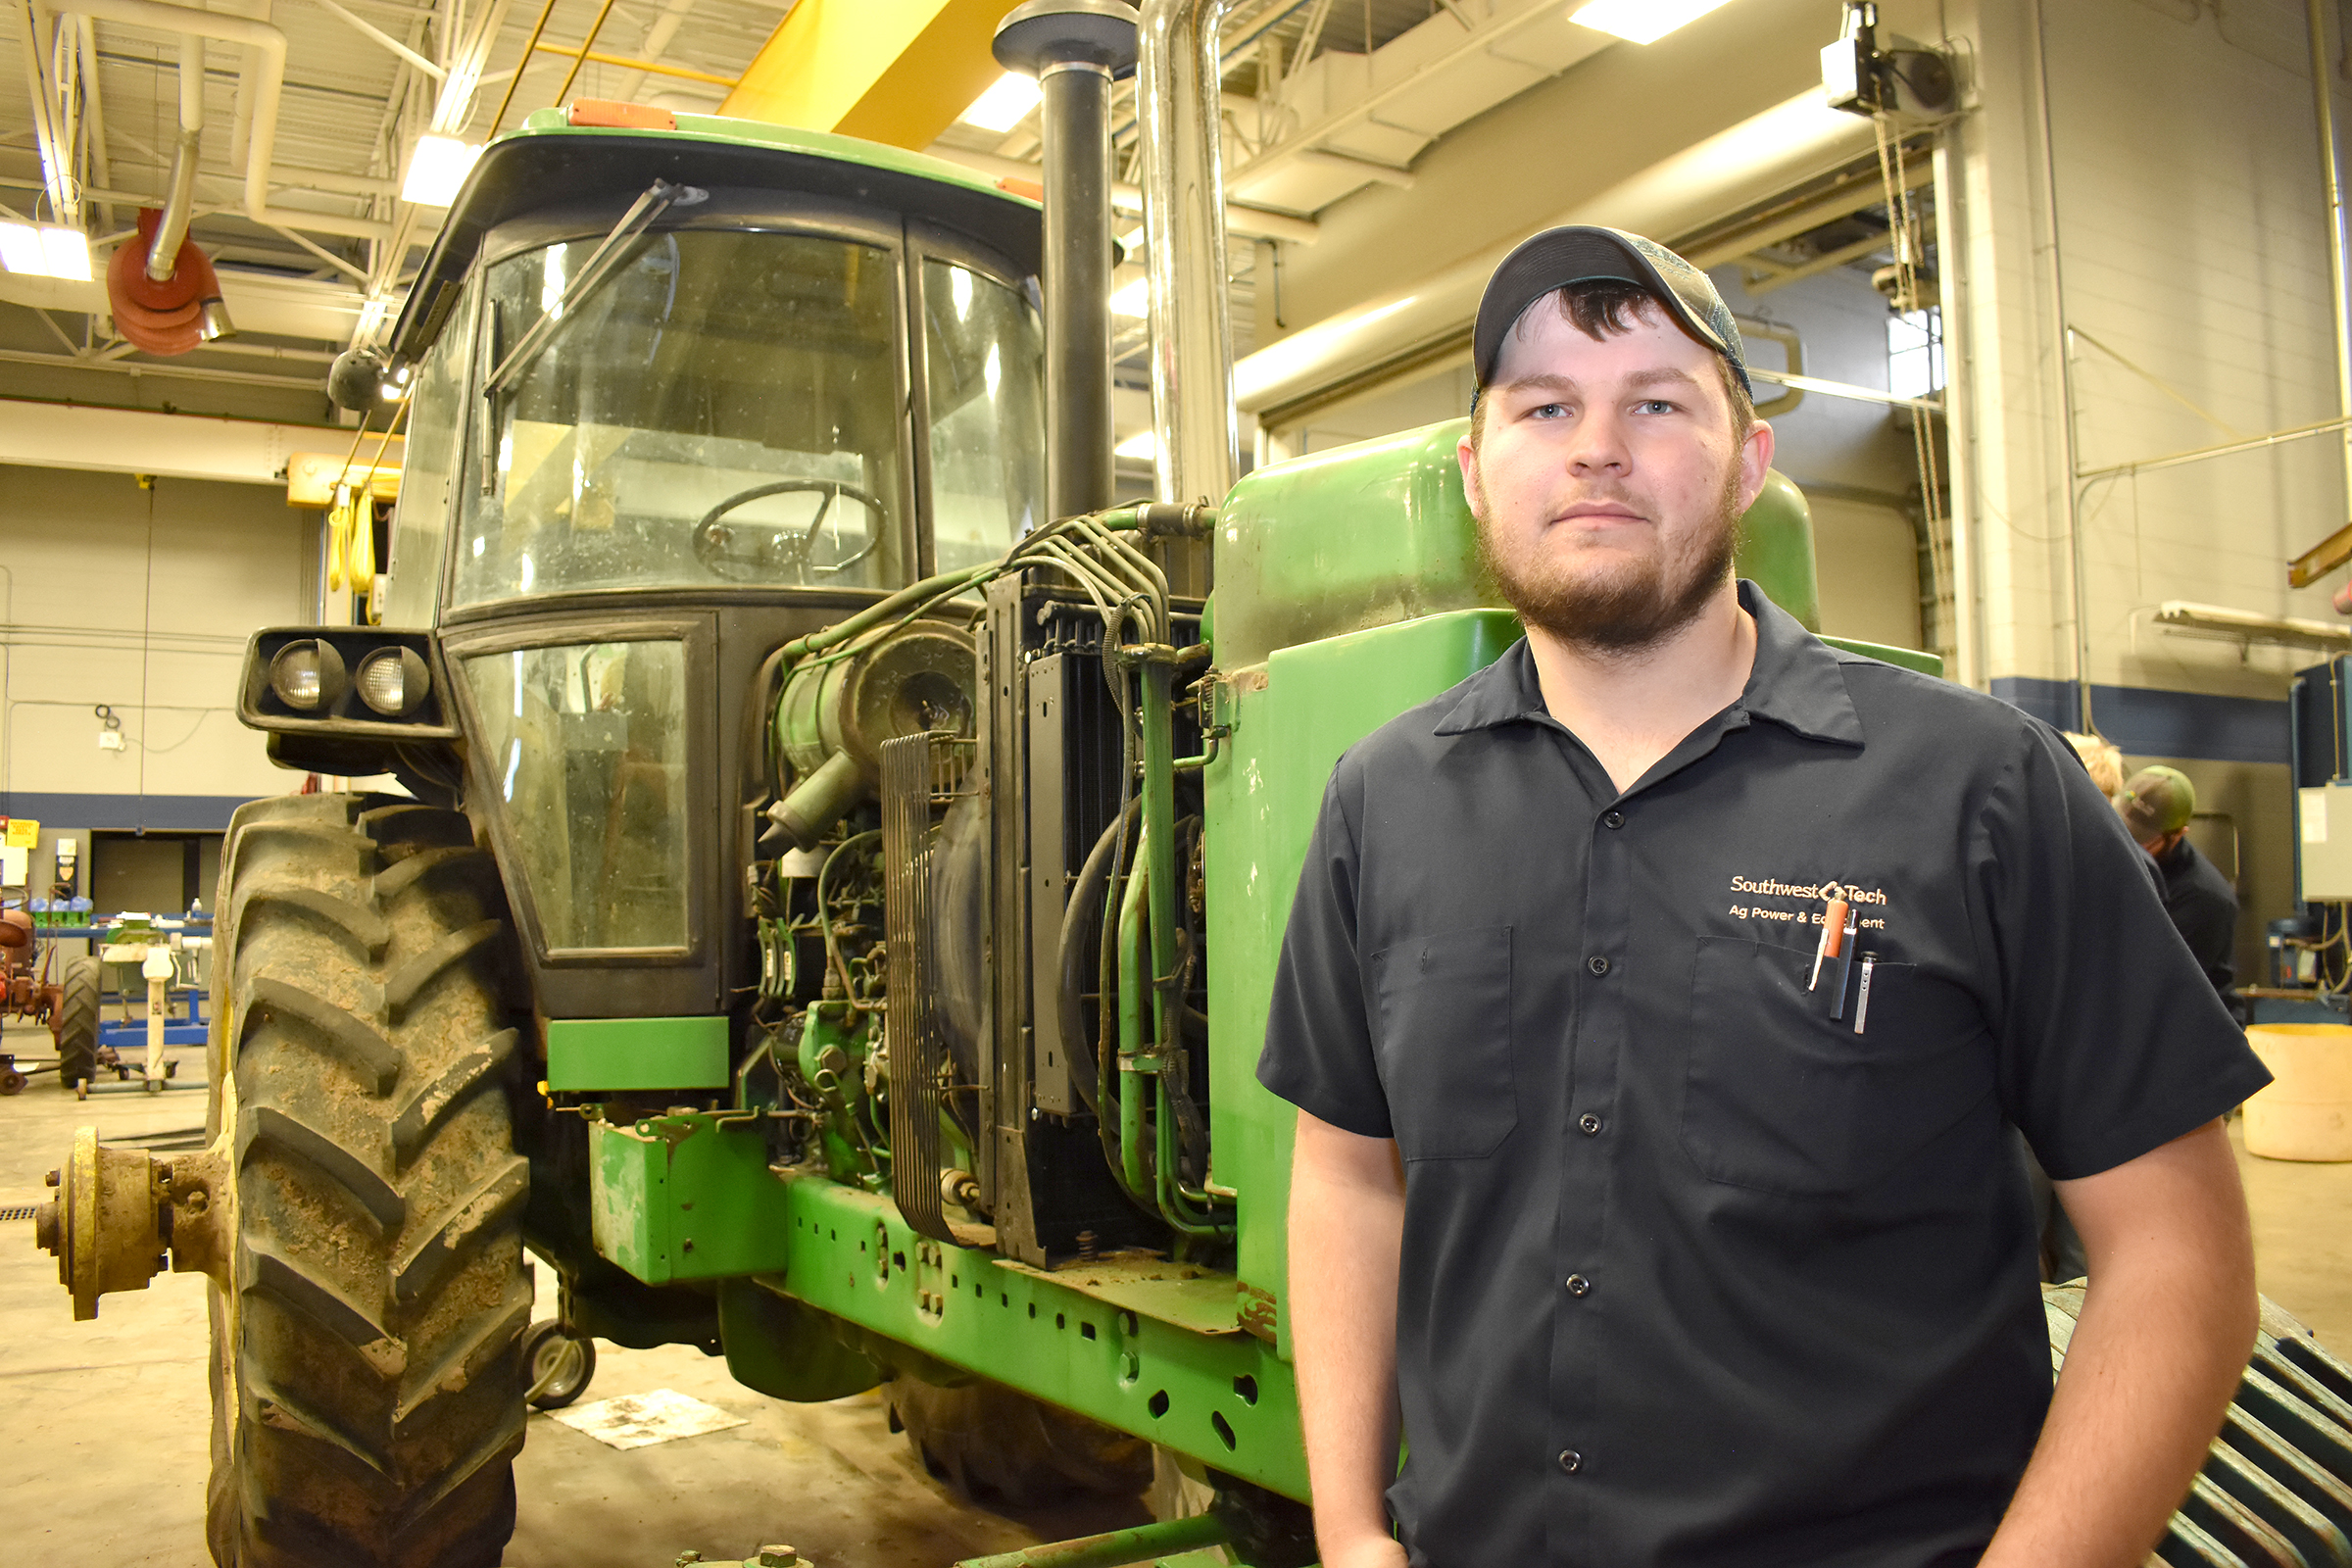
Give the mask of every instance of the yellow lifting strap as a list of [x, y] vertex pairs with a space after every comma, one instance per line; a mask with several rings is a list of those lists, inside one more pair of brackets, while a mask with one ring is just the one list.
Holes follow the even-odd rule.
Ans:
[[327, 557], [326, 584], [329, 591], [340, 591], [345, 582], [349, 516], [350, 487], [338, 484], [335, 491], [335, 501], [326, 514], [326, 535]]

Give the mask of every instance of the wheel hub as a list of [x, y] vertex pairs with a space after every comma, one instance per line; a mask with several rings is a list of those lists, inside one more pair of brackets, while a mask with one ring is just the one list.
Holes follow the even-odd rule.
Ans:
[[76, 1321], [95, 1319], [101, 1295], [143, 1288], [162, 1270], [206, 1273], [226, 1287], [230, 1251], [226, 1225], [227, 1162], [223, 1150], [161, 1157], [147, 1151], [106, 1148], [92, 1127], [77, 1129], [66, 1165], [46, 1178], [59, 1195], [35, 1212], [35, 1245], [57, 1257], [60, 1283], [70, 1291]]

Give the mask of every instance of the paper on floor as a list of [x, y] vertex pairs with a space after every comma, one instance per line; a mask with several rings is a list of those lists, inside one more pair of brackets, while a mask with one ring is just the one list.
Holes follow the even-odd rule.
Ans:
[[548, 1412], [553, 1419], [617, 1449], [629, 1449], [748, 1424], [745, 1419], [675, 1391], [661, 1389], [644, 1394], [618, 1396]]

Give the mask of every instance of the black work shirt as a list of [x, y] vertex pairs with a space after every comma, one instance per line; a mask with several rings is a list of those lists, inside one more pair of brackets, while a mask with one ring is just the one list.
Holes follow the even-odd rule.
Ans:
[[[2007, 1126], [2021, 1127], [2053, 1177], [2078, 1178], [2119, 1165], [2224, 1113], [2268, 1078], [2172, 931], [2135, 847], [2058, 733], [1990, 697], [1827, 647], [1742, 582], [1759, 640], [1747, 689], [1621, 795], [1585, 745], [1546, 712], [1527, 646], [1377, 731], [1343, 757], [1329, 784], [1284, 944], [1259, 1077], [1272, 1091], [1340, 1129], [1397, 1142], [1407, 1181], [1396, 1352], [1408, 1460], [1388, 1497], [1413, 1564], [1452, 1568], [1514, 1564], [1903, 1567], [1973, 1562], [1992, 1535], [2037, 1435], [2052, 1389], [2031, 1202]], [[1830, 1016], [1838, 964], [1808, 989], [1827, 882], [1850, 888], [1873, 986], [1857, 1031], [1858, 959], [1840, 1020]]]
[[2239, 909], [2234, 890], [2214, 864], [2184, 838], [2155, 861], [2163, 882], [2163, 901], [2170, 919], [2215, 988], [2228, 996], [2234, 978], [2234, 935]]

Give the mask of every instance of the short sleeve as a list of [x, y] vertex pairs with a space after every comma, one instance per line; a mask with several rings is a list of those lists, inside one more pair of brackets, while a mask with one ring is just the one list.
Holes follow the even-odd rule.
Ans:
[[2034, 724], [1985, 799], [1968, 842], [1968, 883], [2000, 1055], [1999, 1078], [2003, 1105], [2052, 1178], [2075, 1179], [2109, 1170], [2225, 1114], [2270, 1079], [2169, 917], [2123, 824], [2055, 732]]
[[1257, 1078], [1270, 1092], [1321, 1120], [1362, 1137], [1393, 1137], [1389, 1106], [1374, 1061], [1357, 943], [1357, 845], [1341, 799], [1341, 775], [1336, 772], [1327, 789], [1305, 858], [1279, 957]]

